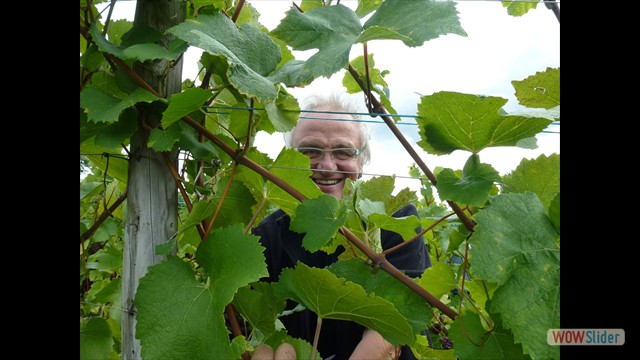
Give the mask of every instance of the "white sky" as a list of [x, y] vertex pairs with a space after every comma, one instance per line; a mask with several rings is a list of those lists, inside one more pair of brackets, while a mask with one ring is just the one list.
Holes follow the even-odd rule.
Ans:
[[[511, 112], [524, 108], [517, 103], [511, 81], [523, 79], [549, 67], [556, 68], [560, 67], [560, 25], [553, 12], [540, 2], [535, 9], [520, 17], [509, 16], [500, 1], [465, 0], [456, 2], [462, 27], [468, 36], [447, 35], [425, 42], [421, 47], [411, 48], [396, 40], [373, 41], [368, 43], [368, 52], [374, 54], [377, 69], [391, 71], [385, 78], [391, 91], [391, 101], [398, 114], [416, 115], [420, 97], [441, 91], [451, 91], [501, 97], [509, 100], [504, 109]], [[384, 124], [370, 124], [372, 135], [372, 158], [364, 174], [383, 175], [396, 175], [396, 192], [407, 186], [415, 190], [420, 185], [418, 180], [405, 178], [413, 160]], [[547, 129], [558, 133], [538, 134], [538, 149], [532, 150], [509, 147], [487, 148], [480, 153], [481, 162], [490, 164], [502, 175], [514, 170], [523, 158], [535, 158], [541, 154], [560, 153], [560, 125]], [[415, 143], [420, 140], [416, 125], [397, 125], [432, 172], [438, 166], [461, 170], [470, 153], [459, 151], [443, 156], [428, 155]], [[292, 4], [292, 0], [246, 0], [259, 11], [261, 23], [271, 30], [276, 27]], [[343, 70], [329, 79], [321, 78], [304, 88], [287, 90], [301, 100], [314, 91], [330, 92], [342, 90]], [[260, 132], [255, 143], [258, 149], [275, 159], [284, 145], [282, 134], [271, 135]], [[191, 47], [184, 56], [183, 78], [195, 79], [201, 50]], [[118, 1], [113, 16], [114, 20], [122, 17], [133, 21], [136, 1]], [[362, 55], [361, 46], [354, 46], [349, 59]], [[341, 3], [355, 9], [357, 0], [342, 0]], [[307, 59], [309, 52], [294, 52], [296, 58]], [[364, 108], [361, 93], [353, 98]], [[409, 118], [403, 118], [403, 122], [416, 122]]]

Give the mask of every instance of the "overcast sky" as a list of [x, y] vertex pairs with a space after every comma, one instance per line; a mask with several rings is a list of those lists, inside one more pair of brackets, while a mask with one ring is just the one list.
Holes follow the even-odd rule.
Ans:
[[[391, 91], [391, 102], [399, 114], [416, 115], [420, 97], [442, 91], [448, 91], [501, 97], [509, 100], [504, 109], [510, 112], [523, 108], [517, 103], [511, 81], [520, 80], [551, 67], [560, 67], [560, 25], [553, 12], [540, 2], [535, 9], [520, 17], [510, 16], [500, 1], [465, 0], [456, 2], [462, 27], [468, 36], [447, 35], [425, 42], [421, 47], [411, 48], [396, 40], [373, 41], [368, 43], [368, 51], [374, 54], [377, 69], [391, 71], [385, 78]], [[408, 170], [413, 161], [384, 124], [370, 124], [373, 136], [372, 161], [365, 169], [365, 173], [380, 175], [397, 175], [396, 186], [397, 190], [407, 186], [416, 190], [419, 186], [418, 180], [400, 178], [408, 175]], [[541, 154], [560, 153], [560, 125], [548, 127], [553, 132], [538, 135], [538, 149], [528, 150], [511, 147], [487, 148], [480, 153], [481, 161], [492, 165], [502, 175], [514, 170], [522, 158], [534, 158]], [[460, 151], [440, 156], [426, 154], [416, 143], [420, 139], [415, 125], [398, 126], [432, 171], [438, 166], [461, 170], [470, 153]], [[271, 30], [276, 27], [292, 4], [291, 0], [247, 0], [261, 13], [260, 22]], [[321, 78], [305, 88], [287, 90], [301, 99], [316, 91], [328, 92], [341, 90], [342, 70], [330, 79]], [[256, 140], [257, 148], [275, 158], [285, 144], [281, 134], [269, 136], [261, 132]], [[194, 47], [188, 51], [184, 59], [183, 78], [195, 78], [200, 51]], [[133, 20], [135, 12], [135, 1], [118, 1], [113, 17]], [[362, 55], [361, 46], [353, 46], [350, 59]], [[342, 0], [341, 3], [355, 9], [357, 0]], [[298, 52], [295, 57], [302, 59], [308, 57]], [[354, 97], [360, 104], [362, 94]], [[410, 117], [402, 122], [415, 122]]]

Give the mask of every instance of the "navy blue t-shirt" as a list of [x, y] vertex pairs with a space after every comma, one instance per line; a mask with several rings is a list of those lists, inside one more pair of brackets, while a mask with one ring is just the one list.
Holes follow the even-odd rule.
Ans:
[[[313, 267], [323, 268], [336, 262], [340, 253], [345, 249], [341, 246], [332, 254], [328, 254], [322, 251], [311, 253], [302, 247], [302, 240], [304, 235], [289, 230], [290, 218], [284, 211], [278, 210], [266, 218], [253, 230], [254, 234], [261, 237], [260, 243], [266, 248], [265, 253], [269, 276], [266, 281], [273, 282], [277, 281], [283, 268], [294, 268], [298, 261]], [[324, 359], [339, 360], [347, 360], [361, 339], [365, 327], [354, 322], [341, 320], [323, 319], [318, 346], [318, 350]], [[422, 237], [386, 255], [386, 259], [397, 268], [411, 277], [420, 276], [431, 264], [426, 246]], [[311, 311], [303, 310], [280, 318], [288, 333], [295, 338], [302, 338], [313, 344], [313, 338], [316, 327], [317, 315]], [[381, 234], [381, 243], [383, 251], [404, 242], [400, 234], [382, 229]], [[410, 203], [396, 212], [393, 217], [403, 217], [413, 215], [418, 216], [417, 208]], [[408, 346], [404, 346], [401, 351], [400, 360], [406, 360], [416, 359]], [[288, 300], [287, 309], [295, 308], [296, 303]], [[418, 226], [416, 233], [422, 231]]]

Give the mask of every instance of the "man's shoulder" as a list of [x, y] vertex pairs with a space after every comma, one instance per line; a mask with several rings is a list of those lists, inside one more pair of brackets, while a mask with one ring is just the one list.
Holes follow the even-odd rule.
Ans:
[[254, 228], [254, 232], [264, 230], [270, 228], [274, 226], [280, 226], [284, 222], [288, 221], [289, 217], [282, 209], [278, 209], [260, 221], [260, 223]]
[[411, 203], [409, 203], [404, 206], [395, 212], [392, 216], [395, 217], [403, 217], [413, 215], [418, 215], [418, 211], [416, 206]]

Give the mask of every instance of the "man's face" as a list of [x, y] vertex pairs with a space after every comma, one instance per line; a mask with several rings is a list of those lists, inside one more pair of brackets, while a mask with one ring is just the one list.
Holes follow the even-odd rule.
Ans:
[[[313, 174], [311, 178], [322, 191], [339, 199], [343, 198], [343, 190], [346, 178], [356, 180], [362, 171], [362, 162], [360, 154], [352, 157], [346, 155], [352, 154], [351, 149], [360, 149], [361, 141], [357, 123], [349, 121], [321, 120], [314, 120], [309, 119], [299, 121], [292, 139], [292, 145], [296, 148], [315, 148], [324, 150], [337, 149], [343, 149], [332, 153], [328, 151], [321, 153], [311, 149], [303, 151], [318, 157], [310, 159]], [[316, 113], [313, 117], [332, 118], [344, 118], [345, 115]], [[332, 110], [330, 109], [320, 108], [314, 110]]]

